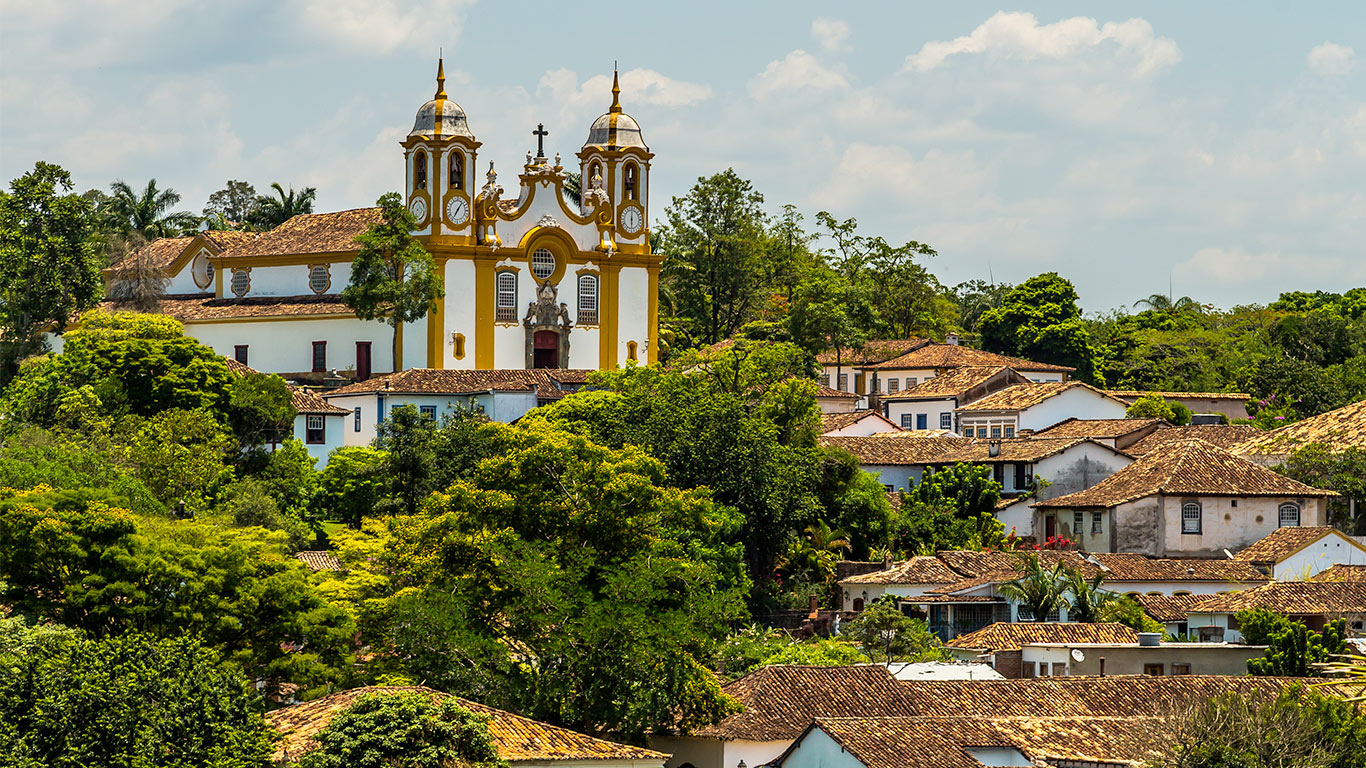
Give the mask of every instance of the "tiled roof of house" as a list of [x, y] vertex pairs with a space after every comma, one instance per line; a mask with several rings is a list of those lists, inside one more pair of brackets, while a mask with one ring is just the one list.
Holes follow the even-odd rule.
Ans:
[[1152, 495], [1284, 496], [1315, 497], [1335, 496], [1334, 492], [1312, 488], [1200, 440], [1188, 440], [1160, 446], [1086, 490], [1038, 502], [1032, 506], [1042, 508], [1110, 507]]
[[1094, 575], [1098, 568], [1083, 559], [1081, 555], [1074, 551], [1047, 550], [1034, 552], [949, 550], [937, 552], [936, 556], [951, 568], [967, 577], [976, 577], [993, 575], [1008, 572], [1019, 572], [1028, 555], [1037, 555], [1042, 563], [1050, 568], [1060, 561], [1067, 563], [1070, 567], [1078, 568], [1088, 575]]
[[957, 368], [965, 366], [1005, 366], [1019, 371], [1036, 372], [1072, 373], [1074, 368], [1026, 360], [958, 345], [931, 342], [910, 350], [896, 357], [859, 366], [864, 369], [879, 370], [909, 370]]
[[1329, 615], [1366, 614], [1366, 582], [1336, 581], [1276, 581], [1253, 589], [1208, 597], [1189, 608], [1192, 613], [1231, 613], [1246, 609], [1263, 608], [1289, 615]]
[[961, 398], [971, 389], [1010, 369], [1005, 366], [965, 366], [949, 370], [944, 373], [925, 380], [918, 384], [884, 396], [883, 400], [900, 400], [941, 399], [953, 397]]
[[1281, 561], [1326, 536], [1341, 535], [1338, 530], [1330, 526], [1287, 526], [1278, 528], [1234, 555], [1234, 559], [1248, 563], [1273, 564]]
[[[353, 316], [352, 310], [340, 301], [339, 296], [331, 294], [281, 297], [271, 296], [236, 298], [222, 298], [201, 294], [175, 294], [162, 297], [158, 312], [185, 322], [264, 317], [277, 317], [284, 318], [305, 315], [326, 315]], [[107, 301], [101, 303], [101, 308], [111, 312], [119, 309], [111, 302]]]
[[[352, 411], [329, 404], [315, 393], [306, 389], [287, 383], [287, 388], [290, 394], [291, 405], [298, 414], [324, 415], [349, 415]], [[223, 358], [230, 371], [239, 376], [260, 373], [232, 358]]]
[[251, 240], [234, 244], [220, 255], [223, 260], [256, 256], [354, 252], [360, 249], [353, 239], [367, 230], [369, 226], [382, 220], [381, 209], [373, 207], [326, 213], [296, 215], [274, 229]]
[[1333, 565], [1310, 578], [1309, 581], [1334, 581], [1357, 582], [1366, 582], [1366, 565], [1340, 564]]
[[1120, 623], [997, 622], [971, 633], [959, 636], [945, 644], [951, 647], [963, 649], [982, 649], [991, 651], [1018, 650], [1025, 644], [1044, 643], [1138, 643], [1137, 633], [1131, 628]]
[[818, 384], [816, 390], [815, 397], [820, 398], [849, 399], [858, 399], [861, 397], [855, 393], [847, 392], [830, 387]]
[[568, 384], [578, 385], [586, 382], [586, 372], [575, 370], [547, 369], [494, 369], [490, 370], [413, 368], [396, 373], [380, 375], [367, 380], [350, 384], [327, 392], [327, 398], [360, 394], [370, 394], [383, 391], [392, 393], [458, 395], [491, 391], [536, 391], [539, 399], [558, 399], [568, 394], [559, 385]]
[[250, 242], [261, 236], [263, 233], [229, 230], [205, 230], [198, 234], [218, 248], [220, 252], [239, 245]]
[[1197, 439], [1226, 450], [1233, 450], [1247, 441], [1266, 432], [1254, 426], [1248, 425], [1188, 425], [1160, 429], [1127, 446], [1125, 450], [1135, 456], [1145, 454], [1162, 445], [1193, 439]]
[[[1090, 442], [1111, 451], [1115, 450], [1093, 441], [1079, 438], [1052, 439], [1010, 438], [996, 440], [953, 437], [908, 437], [908, 431], [866, 436], [825, 436], [819, 439], [825, 445], [845, 450], [854, 455], [863, 465], [898, 465], [1017, 462], [1034, 462], [1062, 452], [1080, 443]], [[997, 446], [993, 455], [993, 445]]]
[[859, 365], [878, 362], [900, 356], [916, 348], [932, 343], [930, 339], [922, 338], [909, 338], [911, 339], [872, 340], [857, 348], [842, 348], [838, 354], [832, 349], [819, 353], [816, 357], [817, 362], [826, 365], [835, 365], [838, 357], [840, 365]]
[[151, 266], [162, 269], [172, 264], [195, 238], [191, 236], [184, 237], [160, 238], [150, 241], [131, 253], [110, 268], [115, 271], [120, 270], [140, 258], [147, 258]]
[[[521, 761], [552, 761], [641, 760], [660, 765], [669, 756], [648, 749], [615, 743], [523, 717], [463, 699], [456, 699], [463, 708], [490, 717], [487, 726], [500, 757], [514, 763]], [[339, 713], [365, 694], [419, 693], [438, 699], [448, 698], [449, 694], [420, 686], [369, 686], [341, 692], [267, 713], [266, 720], [283, 735], [275, 754], [276, 761], [296, 759], [314, 747], [313, 738]]]
[[1246, 401], [1251, 397], [1246, 393], [1192, 392], [1128, 390], [1105, 390], [1110, 394], [1123, 399], [1138, 399], [1148, 395], [1156, 395], [1166, 399], [1233, 399]]
[[1199, 559], [1155, 558], [1135, 553], [1094, 553], [1090, 555], [1107, 570], [1107, 581], [1118, 582], [1174, 582], [1201, 581], [1235, 583], [1258, 582], [1268, 581], [1269, 577], [1257, 570], [1251, 563], [1227, 559]]
[[1137, 765], [1149, 756], [1154, 744], [1170, 727], [1164, 719], [1153, 717], [1110, 717], [1081, 719], [1067, 717], [989, 718], [950, 717], [946, 718], [817, 718], [811, 727], [821, 730], [866, 768], [981, 768], [983, 764], [967, 750], [973, 747], [1016, 748], [1034, 765], [1056, 765], [1055, 760], [1068, 760], [1067, 765], [1083, 764], [1097, 768]]
[[845, 579], [840, 583], [847, 584], [945, 584], [960, 581], [962, 576], [951, 569], [936, 556], [917, 556], [896, 564], [892, 568]]
[[1181, 704], [1202, 701], [1220, 693], [1278, 692], [1287, 682], [1286, 678], [1215, 676], [1155, 676], [1055, 677], [1018, 680], [931, 680], [897, 681], [883, 665], [820, 667], [777, 665], [762, 667], [722, 688], [746, 709], [698, 732], [696, 736], [736, 740], [771, 741], [795, 739], [817, 717], [1047, 717], [1062, 713], [1075, 718], [1165, 716]]
[[1078, 381], [1032, 383], [1017, 384], [962, 406], [959, 410], [971, 412], [980, 411], [1015, 411], [1027, 409], [1063, 393], [1078, 388], [1088, 390], [1102, 398], [1114, 400], [1111, 396], [1088, 384]]
[[1030, 437], [1047, 437], [1054, 438], [1073, 437], [1116, 438], [1165, 423], [1162, 419], [1150, 418], [1098, 419], [1081, 419], [1073, 417], [1035, 432]]
[[295, 557], [306, 565], [314, 572], [323, 571], [345, 571], [346, 569], [339, 559], [330, 551], [322, 550], [320, 551], [301, 551], [295, 553]]
[[1206, 595], [1141, 595], [1133, 598], [1153, 620], [1160, 622], [1169, 622], [1173, 623], [1186, 621], [1191, 606], [1205, 599]]
[[[884, 422], [888, 421], [879, 412], [868, 410], [839, 413], [827, 413], [821, 415], [821, 430], [823, 434], [839, 430], [853, 425], [870, 418]], [[900, 428], [888, 422], [888, 428], [893, 432], [900, 432]]]
[[1345, 407], [1299, 421], [1262, 434], [1245, 442], [1238, 450], [1242, 454], [1274, 456], [1288, 454], [1299, 448], [1309, 444], [1320, 444], [1335, 452], [1341, 452], [1351, 448], [1366, 449], [1366, 399]]

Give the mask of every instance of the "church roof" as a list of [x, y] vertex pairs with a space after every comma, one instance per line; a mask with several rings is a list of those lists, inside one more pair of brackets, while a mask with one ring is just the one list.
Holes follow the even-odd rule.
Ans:
[[617, 74], [614, 70], [612, 90], [613, 102], [608, 112], [598, 117], [591, 126], [589, 135], [583, 148], [598, 147], [610, 150], [631, 147], [643, 149], [648, 152], [648, 148], [643, 139], [640, 127], [636, 120], [622, 111], [619, 101], [620, 88]]
[[186, 237], [160, 238], [151, 241], [130, 253], [111, 268], [111, 270], [120, 270], [131, 264], [138, 258], [147, 258], [150, 266], [160, 269], [164, 269], [174, 262], [195, 238], [191, 236]]
[[444, 62], [439, 58], [437, 80], [437, 90], [433, 99], [425, 103], [418, 110], [413, 128], [407, 138], [421, 138], [442, 139], [457, 136], [473, 139], [474, 137], [468, 126], [466, 114], [461, 106], [448, 98], [444, 88]]
[[[339, 296], [335, 294], [293, 296], [270, 296], [235, 298], [222, 298], [201, 294], [173, 294], [161, 298], [158, 312], [185, 322], [271, 317], [290, 317], [304, 315], [342, 315], [353, 316], [352, 310], [342, 303]], [[113, 312], [117, 309], [113, 302], [106, 301], [100, 307]]]
[[360, 250], [354, 238], [363, 233], [372, 225], [382, 220], [381, 210], [378, 206], [327, 213], [296, 215], [274, 229], [257, 237], [234, 244], [220, 255], [221, 259], [229, 260], [248, 257], [276, 255], [291, 255], [320, 253], [350, 253]]
[[492, 391], [515, 392], [535, 391], [539, 400], [558, 399], [586, 384], [588, 371], [582, 370], [546, 369], [493, 369], [489, 370], [412, 368], [396, 373], [380, 375], [326, 392], [326, 398], [383, 392], [398, 394], [466, 395]]

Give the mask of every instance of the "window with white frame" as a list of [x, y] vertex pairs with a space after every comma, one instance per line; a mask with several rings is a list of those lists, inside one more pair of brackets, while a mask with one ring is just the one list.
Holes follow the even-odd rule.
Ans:
[[1191, 501], [1183, 503], [1181, 509], [1182, 534], [1200, 534], [1202, 531], [1202, 509], [1200, 503]]
[[532, 253], [531, 265], [532, 273], [539, 280], [544, 280], [550, 277], [554, 272], [556, 268], [556, 261], [554, 256], [548, 249], [538, 249]]
[[577, 322], [581, 325], [594, 325], [598, 323], [598, 278], [593, 275], [584, 275], [579, 277], [578, 286], [578, 305]]
[[325, 420], [324, 416], [315, 414], [310, 414], [306, 416], [306, 442], [309, 444], [321, 444], [325, 442]]
[[436, 416], [436, 405], [422, 405], [418, 407], [421, 416], [435, 420]]
[[1279, 505], [1279, 526], [1285, 527], [1300, 526], [1300, 506], [1292, 502], [1286, 502]]
[[508, 271], [502, 271], [497, 274], [496, 283], [496, 297], [495, 320], [501, 322], [515, 322], [517, 310], [517, 287], [516, 273]]
[[900, 418], [900, 426], [904, 429], [911, 429], [913, 424], [913, 414], [907, 413], [903, 413]]
[[1007, 438], [1013, 438], [1015, 434], [1015, 427], [1008, 425], [1004, 427], [1004, 436]]
[[1079, 536], [1083, 530], [1084, 522], [1084, 513], [1080, 511], [1075, 511], [1074, 514], [1073, 536]]

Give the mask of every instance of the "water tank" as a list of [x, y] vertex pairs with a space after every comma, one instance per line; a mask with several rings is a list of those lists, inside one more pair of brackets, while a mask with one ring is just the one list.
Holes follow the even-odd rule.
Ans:
[[1137, 633], [1138, 645], [1141, 647], [1154, 647], [1161, 645], [1162, 633], [1144, 632]]

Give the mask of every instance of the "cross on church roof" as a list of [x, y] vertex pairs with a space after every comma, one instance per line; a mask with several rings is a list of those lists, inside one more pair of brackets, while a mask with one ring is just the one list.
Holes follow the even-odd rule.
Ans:
[[549, 132], [544, 129], [543, 123], [538, 123], [538, 129], [532, 132], [537, 138], [538, 144], [537, 157], [541, 158], [545, 157], [543, 143], [544, 137], [547, 136]]

